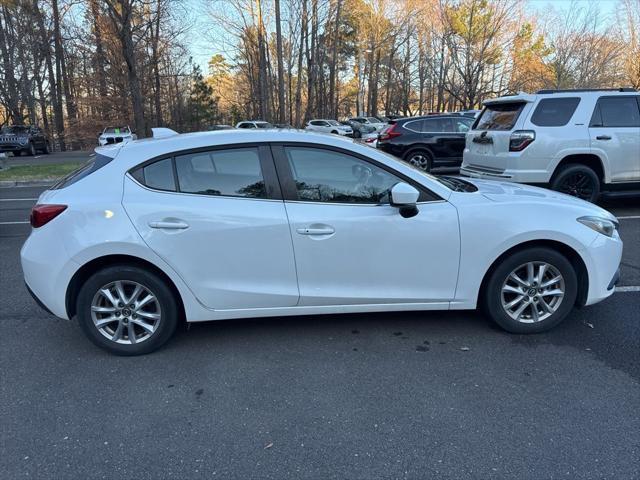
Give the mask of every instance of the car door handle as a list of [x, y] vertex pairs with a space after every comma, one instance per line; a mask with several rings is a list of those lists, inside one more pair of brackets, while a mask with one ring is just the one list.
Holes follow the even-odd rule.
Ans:
[[329, 235], [335, 233], [335, 229], [331, 227], [313, 228], [309, 228], [306, 227], [302, 228], [298, 228], [296, 233], [303, 235]]
[[595, 139], [600, 140], [611, 140], [612, 137], [607, 135], [600, 135], [595, 137], [597, 138]]
[[153, 221], [148, 223], [149, 227], [157, 229], [185, 229], [189, 227], [188, 223], [177, 221]]

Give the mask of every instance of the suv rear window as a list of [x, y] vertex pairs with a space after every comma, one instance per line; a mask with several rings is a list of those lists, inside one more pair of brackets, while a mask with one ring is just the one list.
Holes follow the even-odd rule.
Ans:
[[96, 154], [94, 158], [77, 169], [61, 179], [60, 181], [51, 187], [51, 189], [61, 189], [69, 186], [75, 183], [101, 168], [112, 161], [112, 157], [99, 154]]
[[494, 103], [487, 105], [480, 115], [476, 124], [475, 129], [482, 130], [511, 130], [514, 126], [526, 102], [505, 102], [503, 103]]
[[573, 115], [577, 107], [580, 102], [580, 98], [570, 97], [572, 98], [549, 98], [540, 100], [531, 118], [531, 123], [538, 126], [557, 127], [566, 125]]

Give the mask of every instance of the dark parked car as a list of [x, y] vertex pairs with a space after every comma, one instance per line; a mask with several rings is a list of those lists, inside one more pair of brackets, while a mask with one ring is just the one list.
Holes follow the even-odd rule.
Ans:
[[45, 154], [49, 154], [49, 143], [48, 139], [44, 133], [40, 128], [33, 126], [3, 126], [0, 131], [0, 152], [12, 152], [16, 156], [23, 154], [35, 156], [38, 150]]
[[413, 117], [394, 120], [379, 134], [377, 148], [404, 160], [413, 165], [426, 171], [440, 167], [459, 167], [462, 161], [465, 144], [465, 135], [475, 120], [465, 116], [447, 114], [447, 115]]

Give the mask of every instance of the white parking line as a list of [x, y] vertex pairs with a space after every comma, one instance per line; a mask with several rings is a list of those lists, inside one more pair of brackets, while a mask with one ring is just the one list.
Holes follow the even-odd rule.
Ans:
[[31, 222], [27, 221], [18, 221], [14, 222], [0, 222], [0, 225], [11, 225], [24, 224], [28, 224]]
[[616, 218], [626, 220], [629, 219], [640, 219], [640, 215], [635, 216], [633, 215], [631, 216], [620, 216]]
[[617, 292], [640, 292], [640, 286], [618, 286], [620, 287], [616, 287], [615, 290]]
[[35, 198], [9, 198], [7, 199], [0, 199], [0, 202], [19, 201], [35, 201], [39, 199]]

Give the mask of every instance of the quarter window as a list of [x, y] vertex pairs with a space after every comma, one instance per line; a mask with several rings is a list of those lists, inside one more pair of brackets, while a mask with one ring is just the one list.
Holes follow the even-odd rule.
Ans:
[[569, 122], [575, 111], [580, 101], [580, 98], [575, 98], [550, 98], [540, 100], [531, 118], [531, 122], [535, 125], [540, 126], [554, 127], [563, 126]]
[[267, 198], [264, 179], [261, 169], [258, 148], [237, 148], [239, 149], [216, 150], [176, 156], [175, 160], [180, 192], [212, 195], [258, 198]]
[[148, 187], [156, 189], [174, 191], [176, 190], [172, 162], [171, 158], [166, 158], [168, 159], [161, 160], [148, 165], [143, 168], [144, 182]]
[[299, 200], [306, 201], [367, 204], [384, 204], [389, 203], [390, 188], [401, 180], [385, 170], [370, 163], [349, 155], [330, 150], [305, 147], [287, 147], [285, 150], [289, 165], [295, 182]]
[[622, 96], [618, 97], [603, 97], [599, 99], [593, 114], [590, 125], [592, 127], [640, 127], [640, 112], [636, 98], [633, 96]]

